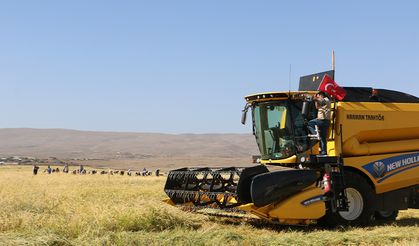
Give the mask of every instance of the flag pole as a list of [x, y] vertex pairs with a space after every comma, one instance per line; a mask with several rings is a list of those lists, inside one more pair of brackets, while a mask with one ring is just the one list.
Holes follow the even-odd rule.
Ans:
[[332, 64], [333, 78], [335, 81], [335, 56], [334, 49], [332, 49]]

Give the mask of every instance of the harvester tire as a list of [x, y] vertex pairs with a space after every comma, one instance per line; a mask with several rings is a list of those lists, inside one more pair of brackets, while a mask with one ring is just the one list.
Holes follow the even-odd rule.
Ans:
[[395, 210], [393, 211], [376, 211], [375, 214], [375, 218], [377, 221], [378, 222], [390, 222], [395, 221], [396, 217], [397, 218], [399, 210]]
[[373, 191], [371, 187], [364, 178], [357, 174], [346, 170], [345, 175], [345, 184], [346, 182], [345, 190], [348, 200], [349, 211], [340, 211], [333, 213], [329, 203], [327, 203], [327, 208], [326, 215], [318, 222], [322, 225], [330, 227], [335, 227], [339, 225], [348, 226], [363, 226], [371, 224], [375, 219], [374, 215], [375, 212], [373, 208], [374, 200], [374, 195]]

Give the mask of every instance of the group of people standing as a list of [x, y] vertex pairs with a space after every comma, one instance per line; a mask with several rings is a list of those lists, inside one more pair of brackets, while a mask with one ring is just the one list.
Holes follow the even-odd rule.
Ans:
[[[135, 172], [129, 168], [127, 172], [126, 171], [127, 175], [130, 176], [134, 175], [139, 176], [149, 176], [153, 173], [145, 168], [144, 167], [142, 171]], [[95, 170], [93, 170], [87, 171], [82, 164], [78, 168], [72, 171], [73, 174], [95, 174], [99, 172]], [[61, 172], [59, 168], [52, 168], [49, 164], [43, 172], [48, 174]], [[108, 171], [103, 170], [98, 173], [103, 174], [118, 174], [123, 175], [125, 172], [123, 171], [114, 171], [109, 169]], [[37, 175], [40, 167], [38, 165], [34, 164], [32, 168], [33, 175]], [[68, 173], [70, 172], [68, 164], [65, 164], [62, 170], [63, 173]], [[156, 176], [160, 176], [160, 169], [156, 169], [155, 174]]]
[[[57, 166], [57, 168], [51, 168], [51, 167], [49, 164], [46, 169], [45, 168], [44, 172], [49, 174], [57, 172], [57, 173], [61, 171], [60, 170]], [[33, 175], [37, 175], [38, 172], [40, 167], [38, 165], [34, 164], [32, 167], [32, 169]], [[68, 170], [68, 165], [66, 164], [63, 169], [62, 172], [64, 173], [68, 173], [69, 169]]]

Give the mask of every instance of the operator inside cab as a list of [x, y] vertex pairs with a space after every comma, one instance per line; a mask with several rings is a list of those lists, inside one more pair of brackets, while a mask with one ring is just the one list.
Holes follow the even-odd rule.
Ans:
[[[317, 114], [317, 118], [313, 119], [308, 122], [308, 128], [312, 136], [317, 136], [320, 140], [320, 155], [327, 155], [327, 135], [330, 125], [331, 104], [330, 100], [325, 92], [321, 91], [314, 95], [313, 100], [315, 102], [315, 106], [318, 112]], [[315, 126], [319, 127], [317, 133]]]

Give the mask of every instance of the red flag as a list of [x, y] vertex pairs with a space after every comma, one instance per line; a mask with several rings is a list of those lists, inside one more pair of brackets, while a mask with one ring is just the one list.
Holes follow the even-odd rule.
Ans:
[[326, 74], [325, 74], [319, 86], [318, 90], [321, 91], [322, 91], [334, 97], [338, 100], [343, 100], [346, 95], [346, 91], [337, 84], [331, 77]]

